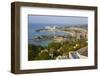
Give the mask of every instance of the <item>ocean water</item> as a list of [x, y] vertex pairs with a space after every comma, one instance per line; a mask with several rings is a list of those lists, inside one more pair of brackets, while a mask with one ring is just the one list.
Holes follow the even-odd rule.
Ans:
[[[43, 36], [41, 35], [46, 36], [55, 36], [53, 35], [62, 36], [67, 36], [69, 34], [65, 32], [53, 32], [45, 31], [37, 32], [36, 30], [42, 29], [47, 25], [34, 24], [35, 25], [31, 24], [30, 24], [28, 28], [28, 44], [32, 44], [36, 45], [47, 46], [49, 42], [50, 43], [54, 41], [50, 39], [42, 40], [38, 40], [38, 41], [32, 38], [39, 36]], [[59, 26], [58, 25], [58, 27], [59, 27]]]

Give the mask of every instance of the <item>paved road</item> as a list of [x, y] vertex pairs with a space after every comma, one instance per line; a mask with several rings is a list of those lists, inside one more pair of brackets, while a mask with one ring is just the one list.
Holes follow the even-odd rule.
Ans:
[[76, 51], [74, 52], [69, 52], [69, 58], [72, 59], [86, 59], [88, 57], [86, 56], [81, 55]]

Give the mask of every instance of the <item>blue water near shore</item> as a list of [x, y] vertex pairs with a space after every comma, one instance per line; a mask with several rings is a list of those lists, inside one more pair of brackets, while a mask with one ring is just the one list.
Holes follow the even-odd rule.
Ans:
[[[47, 44], [52, 42], [54, 41], [49, 39], [45, 40], [41, 40], [35, 41], [37, 40], [33, 40], [34, 37], [43, 35], [46, 36], [52, 36], [56, 35], [63, 36], [68, 35], [68, 33], [62, 32], [57, 32], [53, 33], [55, 32], [50, 32], [46, 31], [38, 32], [35, 30], [42, 29], [47, 25], [34, 24], [29, 24], [28, 31], [28, 43], [31, 44], [45, 46], [49, 45]], [[53, 26], [52, 24], [51, 26]], [[58, 27], [59, 27], [59, 26], [58, 25]]]

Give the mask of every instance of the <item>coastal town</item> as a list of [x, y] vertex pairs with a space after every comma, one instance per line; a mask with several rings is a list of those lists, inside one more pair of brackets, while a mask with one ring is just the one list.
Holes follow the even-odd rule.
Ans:
[[[47, 35], [33, 36], [33, 39], [32, 40], [36, 42], [37, 44], [37, 42], [52, 40], [51, 42], [47, 43], [47, 46], [45, 46], [29, 44], [29, 51], [28, 56], [29, 54], [29, 60], [48, 60], [55, 59], [53, 60], [68, 59], [83, 59], [88, 57], [88, 31], [86, 28], [88, 27], [86, 26], [83, 27], [77, 26], [78, 27], [74, 26], [76, 27], [72, 26], [62, 27], [57, 27], [55, 24], [54, 26], [50, 27], [52, 26], [47, 26], [42, 29], [39, 29], [35, 31], [38, 32], [50, 32], [51, 34], [51, 32], [54, 34]], [[58, 32], [63, 33], [59, 35], [59, 34], [56, 33], [60, 33]]]

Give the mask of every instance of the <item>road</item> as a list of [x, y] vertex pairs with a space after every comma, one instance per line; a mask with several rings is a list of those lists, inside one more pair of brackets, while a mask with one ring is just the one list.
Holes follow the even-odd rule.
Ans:
[[69, 52], [69, 58], [72, 59], [86, 59], [88, 57], [86, 56], [81, 55], [76, 51], [74, 52]]

